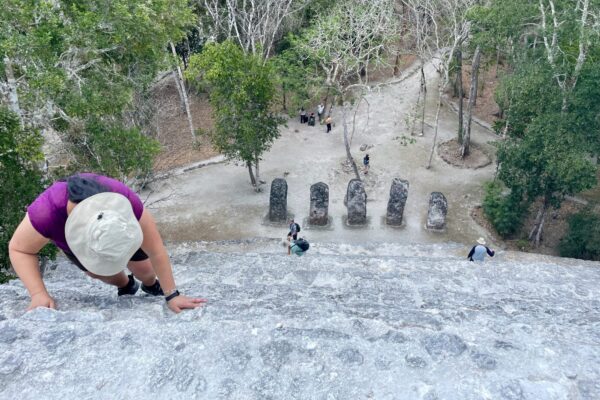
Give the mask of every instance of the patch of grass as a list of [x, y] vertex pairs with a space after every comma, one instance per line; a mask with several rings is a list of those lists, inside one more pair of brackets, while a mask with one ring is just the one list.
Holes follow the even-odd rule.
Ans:
[[518, 239], [515, 243], [515, 244], [520, 251], [527, 251], [531, 250], [531, 246], [530, 242], [526, 239]]

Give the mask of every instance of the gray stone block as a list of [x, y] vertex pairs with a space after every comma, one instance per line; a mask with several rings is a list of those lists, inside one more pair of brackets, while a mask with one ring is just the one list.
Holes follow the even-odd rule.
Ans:
[[398, 178], [394, 178], [390, 190], [390, 195], [387, 208], [386, 224], [393, 226], [401, 226], [403, 219], [403, 214], [408, 195], [409, 182]]
[[429, 202], [429, 206], [426, 225], [427, 229], [439, 231], [446, 229], [446, 219], [448, 208], [447, 200], [443, 194], [439, 192], [432, 192], [430, 196]]
[[310, 186], [310, 208], [308, 221], [309, 225], [324, 226], [328, 224], [329, 189], [327, 184], [320, 182]]
[[270, 194], [269, 215], [269, 220], [272, 222], [286, 222], [287, 216], [287, 195], [288, 187], [287, 182], [281, 178], [277, 178], [272, 181]]
[[346, 205], [348, 214], [347, 221], [349, 225], [363, 225], [367, 223], [367, 211], [366, 206], [367, 200], [367, 196], [365, 191], [363, 182], [357, 179], [352, 179], [348, 185], [346, 197]]

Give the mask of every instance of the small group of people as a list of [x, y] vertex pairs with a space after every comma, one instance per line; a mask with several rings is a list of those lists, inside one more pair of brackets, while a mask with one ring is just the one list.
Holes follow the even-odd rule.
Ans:
[[[332, 126], [332, 118], [330, 114], [323, 120], [325, 111], [325, 107], [321, 101], [317, 107], [317, 116], [320, 124], [325, 123], [326, 127], [326, 133], [331, 132]], [[308, 114], [303, 106], [300, 110], [300, 123], [302, 124], [306, 123], [310, 126], [315, 126], [316, 120], [314, 111]]]
[[311, 112], [308, 116], [307, 113], [304, 108], [301, 108], [300, 113], [300, 123], [302, 124], [306, 123], [310, 126], [315, 126], [315, 117], [314, 113]]
[[305, 239], [297, 237], [301, 229], [299, 224], [294, 221], [294, 219], [289, 219], [289, 231], [287, 235], [287, 245], [288, 255], [294, 254], [300, 256], [304, 255], [309, 248], [309, 243]]
[[[36, 198], [28, 207], [26, 215], [15, 231], [9, 243], [9, 256], [14, 269], [30, 295], [29, 309], [40, 307], [56, 308], [56, 304], [45, 286], [40, 272], [38, 253], [51, 240], [76, 267], [89, 276], [117, 288], [117, 296], [134, 295], [139, 289], [151, 296], [163, 296], [169, 309], [177, 313], [183, 310], [196, 308], [206, 303], [205, 299], [183, 296], [177, 288], [168, 255], [153, 217], [133, 190], [117, 180], [101, 175], [89, 173], [80, 173], [54, 183]], [[299, 224], [290, 218], [287, 239], [288, 255], [303, 256], [309, 248], [309, 242], [297, 236], [301, 229]], [[496, 253], [488, 247], [484, 238], [479, 238], [467, 256], [470, 261], [483, 262], [486, 254], [492, 258]], [[368, 171], [369, 159], [367, 154], [364, 163]], [[124, 272], [125, 268], [130, 270], [129, 276]]]

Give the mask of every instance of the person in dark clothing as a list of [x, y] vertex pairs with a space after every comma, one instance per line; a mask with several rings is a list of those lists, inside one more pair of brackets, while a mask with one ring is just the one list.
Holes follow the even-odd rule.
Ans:
[[332, 120], [331, 116], [328, 116], [325, 121], [326, 125], [327, 128], [326, 133], [329, 133], [331, 131], [332, 127]]
[[289, 230], [290, 228], [290, 230], [287, 236], [289, 241], [290, 237], [291, 238], [294, 240], [298, 240], [297, 239], [298, 232], [300, 232], [300, 228], [299, 224], [295, 223], [293, 219], [290, 219]]
[[363, 159], [364, 171], [365, 175], [368, 174], [370, 164], [370, 159], [368, 154], [367, 153]]
[[470, 251], [467, 257], [468, 257], [469, 261], [474, 261], [483, 262], [485, 257], [486, 252], [492, 258], [495, 254], [495, 252], [486, 246], [486, 242], [484, 238], [479, 238], [477, 241], [478, 244], [474, 246]]
[[315, 117], [314, 113], [311, 113], [309, 117], [308, 118], [308, 125], [311, 126], [315, 126]]
[[308, 118], [307, 120], [306, 112], [303, 107], [302, 107], [300, 111], [300, 123], [302, 124], [306, 122], [307, 122]]

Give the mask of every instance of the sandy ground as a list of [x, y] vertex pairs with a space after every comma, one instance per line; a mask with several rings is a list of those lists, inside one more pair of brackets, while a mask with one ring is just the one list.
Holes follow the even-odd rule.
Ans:
[[[342, 132], [342, 116], [340, 107], [333, 109], [334, 129], [327, 135], [324, 126], [309, 127], [294, 120], [288, 121], [287, 127], [282, 127], [281, 136], [264, 156], [261, 165], [261, 179], [267, 182], [257, 194], [250, 185], [247, 169], [233, 164], [218, 164], [191, 171], [179, 176], [153, 183], [146, 203], [155, 214], [162, 234], [167, 241], [227, 240], [254, 237], [283, 238], [287, 232], [286, 226], [276, 226], [266, 223], [265, 217], [268, 211], [270, 183], [274, 178], [285, 177], [288, 184], [288, 212], [303, 226], [302, 235], [313, 241], [360, 243], [370, 241], [402, 242], [407, 243], [460, 242], [469, 243], [486, 232], [470, 218], [470, 210], [481, 201], [483, 182], [492, 178], [495, 165], [475, 170], [456, 168], [444, 162], [435, 153], [431, 169], [425, 169], [433, 138], [437, 75], [430, 64], [425, 72], [429, 79], [429, 92], [426, 121], [429, 126], [424, 137], [415, 137], [415, 144], [402, 145], [398, 137], [407, 136], [406, 115], [417, 98], [419, 81], [417, 73], [402, 82], [383, 87], [366, 95], [369, 106], [364, 101], [357, 111], [355, 132], [352, 142], [352, 152], [359, 166], [365, 153], [359, 149], [362, 144], [373, 145], [367, 152], [371, 159], [371, 170], [364, 180], [368, 197], [367, 212], [370, 224], [362, 228], [348, 228], [343, 221], [346, 211], [343, 201], [348, 181], [353, 177], [343, 166], [345, 155]], [[310, 229], [303, 224], [309, 210], [310, 185], [321, 181], [329, 185], [331, 227], [322, 230]], [[409, 195], [404, 214], [404, 226], [396, 229], [387, 227], [384, 221], [391, 182], [396, 176], [410, 181]], [[438, 190], [447, 196], [449, 207], [446, 232], [434, 233], [424, 230], [429, 194]], [[456, 136], [457, 116], [453, 111], [442, 107], [438, 144]], [[487, 149], [496, 136], [474, 124], [472, 140]]]

